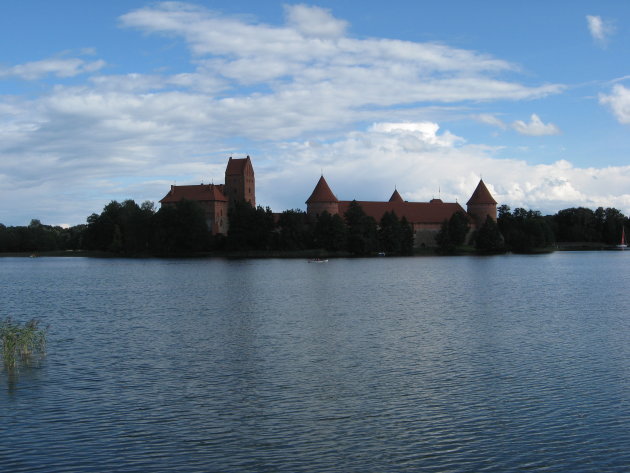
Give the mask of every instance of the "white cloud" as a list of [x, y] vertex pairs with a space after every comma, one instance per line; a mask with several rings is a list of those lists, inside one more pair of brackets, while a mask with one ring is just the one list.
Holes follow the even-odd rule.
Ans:
[[448, 131], [438, 136], [439, 124], [432, 122], [404, 122], [402, 123], [376, 123], [371, 126], [370, 131], [378, 133], [392, 134], [407, 138], [412, 137], [420, 141], [418, 144], [422, 144], [421, 148], [426, 147], [423, 145], [440, 146], [452, 146], [457, 143], [464, 141], [463, 138], [455, 136]]
[[[408, 133], [401, 132], [401, 127], [379, 124], [364, 132], [355, 132], [333, 143], [290, 143], [278, 154], [274, 167], [266, 169], [264, 174], [256, 172], [260, 201], [269, 203], [275, 208], [304, 207], [304, 202], [316, 184], [322, 170], [333, 191], [340, 200], [387, 200], [395, 186], [406, 200], [429, 201], [440, 189], [442, 200], [457, 201], [464, 205], [474, 190], [481, 175], [499, 204], [538, 210], [544, 213], [554, 213], [561, 209], [575, 206], [596, 207], [616, 207], [627, 214], [630, 210], [630, 166], [619, 166], [600, 169], [592, 168], [577, 168], [565, 160], [543, 165], [530, 165], [521, 160], [495, 158], [493, 148], [468, 144], [408, 147]], [[417, 127], [410, 126], [409, 134], [422, 130], [430, 137], [433, 128], [428, 124]]]
[[532, 136], [555, 135], [559, 134], [560, 132], [559, 128], [555, 125], [551, 123], [544, 124], [537, 114], [532, 114], [528, 124], [521, 120], [514, 121], [511, 127], [519, 133]]
[[[222, 182], [226, 157], [251, 154], [256, 168], [258, 201], [277, 210], [303, 206], [322, 169], [339, 198], [387, 199], [396, 185], [406, 199], [429, 200], [441, 187], [443, 199], [466, 202], [482, 174], [500, 203], [552, 211], [572, 205], [614, 206], [630, 211], [630, 169], [623, 167], [604, 169], [578, 169], [563, 161], [546, 166], [530, 166], [524, 161], [495, 158], [495, 148], [472, 143], [439, 127], [440, 117], [453, 113], [470, 117], [469, 107], [482, 101], [534, 99], [561, 92], [565, 87], [557, 84], [529, 84], [518, 81], [518, 66], [486, 54], [435, 43], [421, 43], [377, 38], [359, 39], [348, 36], [346, 22], [335, 19], [329, 11], [306, 6], [288, 7], [286, 25], [273, 26], [226, 16], [186, 4], [169, 2], [134, 11], [120, 18], [123, 25], [151, 33], [182, 38], [193, 53], [191, 72], [105, 75], [94, 74], [104, 63], [65, 58], [56, 63], [30, 63], [10, 73], [22, 77], [64, 77], [91, 72], [89, 80], [75, 87], [55, 86], [37, 99], [0, 96], [0, 200], [21, 202], [19, 216], [0, 209], [0, 223], [23, 224], [36, 217], [47, 223], [63, 222], [80, 223], [110, 200], [132, 198], [137, 201], [161, 199], [170, 183]], [[533, 115], [528, 123], [519, 121], [512, 124], [518, 132], [535, 135], [559, 133], [558, 127]], [[600, 97], [601, 103], [622, 111], [618, 117], [628, 117], [627, 90], [618, 84], [610, 95]], [[480, 114], [478, 120], [503, 129], [509, 126], [495, 115]]]
[[288, 24], [306, 36], [324, 38], [334, 38], [341, 37], [345, 32], [347, 26], [346, 22], [335, 18], [331, 15], [329, 10], [301, 4], [299, 5], [286, 5], [285, 9], [288, 20]]
[[588, 15], [586, 17], [588, 29], [593, 39], [599, 46], [604, 47], [606, 46], [609, 38], [615, 31], [614, 25], [609, 21], [603, 20], [600, 16]]
[[133, 11], [121, 17], [122, 26], [137, 28], [150, 33], [182, 37], [202, 65], [204, 74], [227, 78], [234, 86], [264, 83], [269, 88], [268, 97], [284, 93], [313, 95], [317, 103], [337, 104], [341, 108], [431, 101], [452, 102], [463, 100], [528, 99], [559, 93], [564, 87], [557, 84], [545, 84], [532, 87], [496, 78], [497, 73], [517, 72], [518, 67], [508, 62], [480, 53], [433, 43], [422, 43], [378, 38], [356, 39], [345, 35], [346, 23], [333, 17], [328, 10], [302, 5], [286, 7], [287, 25], [272, 26], [235, 19], [183, 3], [169, 2]]
[[604, 94], [600, 94], [599, 99], [600, 104], [607, 105], [612, 111], [620, 123], [626, 124], [630, 124], [630, 89], [627, 88], [620, 84], [616, 84], [609, 95]]
[[[212, 110], [211, 123], [204, 123], [210, 133], [214, 122], [226, 134], [232, 133], [252, 139], [294, 139], [325, 131], [336, 133], [348, 129], [357, 122], [380, 121], [385, 110], [394, 118], [403, 114], [402, 105], [409, 111], [419, 111], [428, 104], [439, 103], [452, 104], [463, 101], [518, 100], [538, 98], [561, 92], [565, 87], [558, 84], [527, 85], [496, 77], [518, 72], [518, 66], [485, 54], [434, 43], [421, 43], [377, 38], [355, 39], [346, 35], [346, 22], [334, 18], [329, 10], [303, 5], [286, 7], [287, 24], [274, 26], [226, 16], [185, 3], [167, 2], [133, 11], [121, 17], [121, 25], [151, 33], [184, 38], [194, 55], [197, 72], [180, 77], [162, 77], [163, 88], [178, 87], [183, 94], [208, 94], [199, 101]], [[144, 81], [138, 76], [126, 85], [137, 84], [139, 91], [150, 83], [158, 94], [159, 76]], [[124, 83], [125, 76], [119, 78], [95, 79], [115, 87], [117, 82]]]
[[28, 80], [34, 80], [49, 75], [61, 78], [73, 77], [78, 75], [97, 71], [106, 65], [103, 60], [99, 60], [88, 62], [78, 58], [50, 58], [46, 59], [17, 65], [10, 67], [0, 67], [0, 78], [16, 77]]
[[491, 114], [479, 114], [474, 117], [476, 120], [486, 124], [494, 126], [504, 130], [507, 129], [507, 124], [497, 117]]

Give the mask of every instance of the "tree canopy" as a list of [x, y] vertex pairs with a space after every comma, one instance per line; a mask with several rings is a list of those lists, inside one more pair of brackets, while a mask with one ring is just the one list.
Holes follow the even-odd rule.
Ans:
[[504, 205], [499, 208], [498, 225], [500, 231], [504, 238], [505, 242], [506, 248], [512, 251], [525, 253], [547, 248], [551, 247], [555, 241], [555, 237], [547, 218], [542, 216], [540, 212], [518, 208], [511, 212], [508, 206]]
[[[112, 201], [105, 206], [100, 214], [94, 213], [87, 217], [87, 223], [68, 228], [46, 225], [37, 219], [32, 219], [29, 225], [9, 227], [0, 224], [0, 252], [22, 252], [72, 250], [96, 250], [125, 255], [194, 253], [214, 249], [227, 249], [232, 251], [267, 250], [292, 251], [319, 249], [334, 252], [348, 252], [355, 255], [367, 255], [383, 252], [389, 255], [413, 255], [414, 235], [412, 225], [404, 218], [399, 218], [395, 212], [386, 212], [378, 223], [365, 213], [359, 202], [353, 201], [344, 216], [324, 212], [314, 219], [301, 210], [293, 209], [274, 215], [270, 208], [253, 207], [248, 203], [238, 203], [229, 210], [229, 229], [227, 235], [211, 235], [206, 225], [204, 211], [197, 202], [183, 200], [174, 205], [166, 205], [156, 211], [154, 203], [147, 201], [140, 205], [129, 199], [121, 202]], [[619, 244], [623, 227], [630, 223], [627, 217], [618, 209], [600, 207], [595, 210], [582, 207], [564, 209], [553, 215], [543, 216], [539, 211], [517, 208], [512, 211], [508, 205], [498, 207], [498, 220], [487, 220], [469, 241], [481, 252], [513, 251], [518, 252], [532, 252], [551, 247], [557, 242], [580, 242], [608, 245]], [[470, 227], [468, 215], [458, 212], [443, 222], [436, 239], [439, 253], [448, 254], [467, 242]]]

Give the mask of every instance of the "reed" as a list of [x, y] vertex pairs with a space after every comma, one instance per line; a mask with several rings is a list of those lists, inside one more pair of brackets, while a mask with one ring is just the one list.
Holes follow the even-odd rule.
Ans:
[[18, 369], [20, 365], [28, 365], [44, 356], [46, 344], [46, 330], [39, 328], [39, 321], [33, 318], [23, 324], [13, 321], [11, 317], [8, 317], [0, 322], [0, 337], [1, 351], [4, 367], [8, 370], [13, 370]]

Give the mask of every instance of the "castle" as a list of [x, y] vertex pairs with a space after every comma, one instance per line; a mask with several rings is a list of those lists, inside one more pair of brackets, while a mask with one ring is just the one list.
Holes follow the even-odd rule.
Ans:
[[[496, 220], [497, 216], [497, 203], [481, 179], [478, 185], [467, 203], [467, 212], [463, 209], [459, 203], [446, 203], [439, 199], [433, 199], [428, 202], [414, 202], [404, 201], [396, 189], [388, 201], [356, 201], [367, 215], [374, 218], [378, 223], [386, 212], [394, 212], [398, 218], [405, 218], [412, 226], [414, 237], [414, 247], [430, 247], [436, 245], [435, 237], [439, 231], [444, 220], [448, 220], [458, 211], [467, 217], [472, 230], [480, 228], [488, 216]], [[325, 211], [331, 214], [338, 214], [343, 216], [348, 209], [352, 201], [339, 201], [331, 190], [323, 176], [321, 176], [312, 193], [306, 202], [307, 206], [307, 214], [312, 217], [316, 217]]]
[[[385, 212], [394, 212], [398, 218], [405, 218], [411, 224], [414, 235], [414, 246], [419, 247], [431, 247], [436, 245], [435, 238], [444, 220], [450, 219], [458, 211], [467, 217], [472, 230], [480, 228], [488, 216], [496, 221], [497, 215], [497, 203], [481, 179], [468, 202], [466, 212], [459, 203], [447, 203], [435, 198], [427, 202], [410, 202], [403, 199], [396, 189], [388, 201], [357, 201], [365, 213], [379, 222]], [[250, 157], [242, 159], [229, 158], [225, 174], [225, 184], [207, 184], [180, 186], [174, 186], [160, 202], [162, 206], [172, 205], [183, 199], [198, 201], [205, 213], [207, 226], [213, 234], [227, 234], [229, 226], [228, 209], [236, 202], [248, 202], [256, 206], [254, 172]], [[325, 211], [332, 215], [344, 215], [352, 201], [341, 201], [337, 199], [322, 175], [306, 202], [308, 218], [314, 220]]]
[[225, 184], [208, 184], [177, 186], [172, 184], [170, 191], [159, 201], [162, 206], [174, 205], [184, 199], [198, 202], [205, 212], [206, 224], [212, 234], [227, 234], [229, 226], [228, 217], [228, 209], [236, 202], [249, 202], [252, 206], [256, 207], [255, 192], [255, 179], [254, 172], [250, 157], [242, 159], [229, 158], [225, 173]]

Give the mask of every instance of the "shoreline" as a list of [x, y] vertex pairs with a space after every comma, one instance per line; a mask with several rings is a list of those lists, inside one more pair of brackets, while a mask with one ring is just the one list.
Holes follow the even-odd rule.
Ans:
[[561, 243], [549, 248], [542, 248], [527, 252], [517, 252], [511, 251], [495, 253], [487, 253], [479, 252], [471, 247], [461, 247], [449, 254], [440, 254], [437, 248], [426, 248], [416, 249], [412, 255], [382, 255], [376, 254], [372, 255], [356, 256], [348, 252], [330, 252], [320, 249], [285, 251], [275, 250], [221, 251], [209, 251], [189, 253], [151, 254], [122, 254], [109, 252], [88, 250], [65, 250], [18, 252], [1, 252], [0, 257], [21, 257], [25, 258], [32, 257], [73, 257], [106, 258], [143, 259], [155, 258], [159, 259], [176, 258], [213, 258], [236, 259], [303, 259], [324, 258], [328, 259], [345, 258], [364, 258], [442, 256], [485, 256], [495, 254], [525, 254], [530, 255], [549, 254], [557, 251], [562, 252], [574, 251], [579, 252], [604, 251], [622, 251], [622, 249], [613, 246], [600, 243], [578, 242]]

